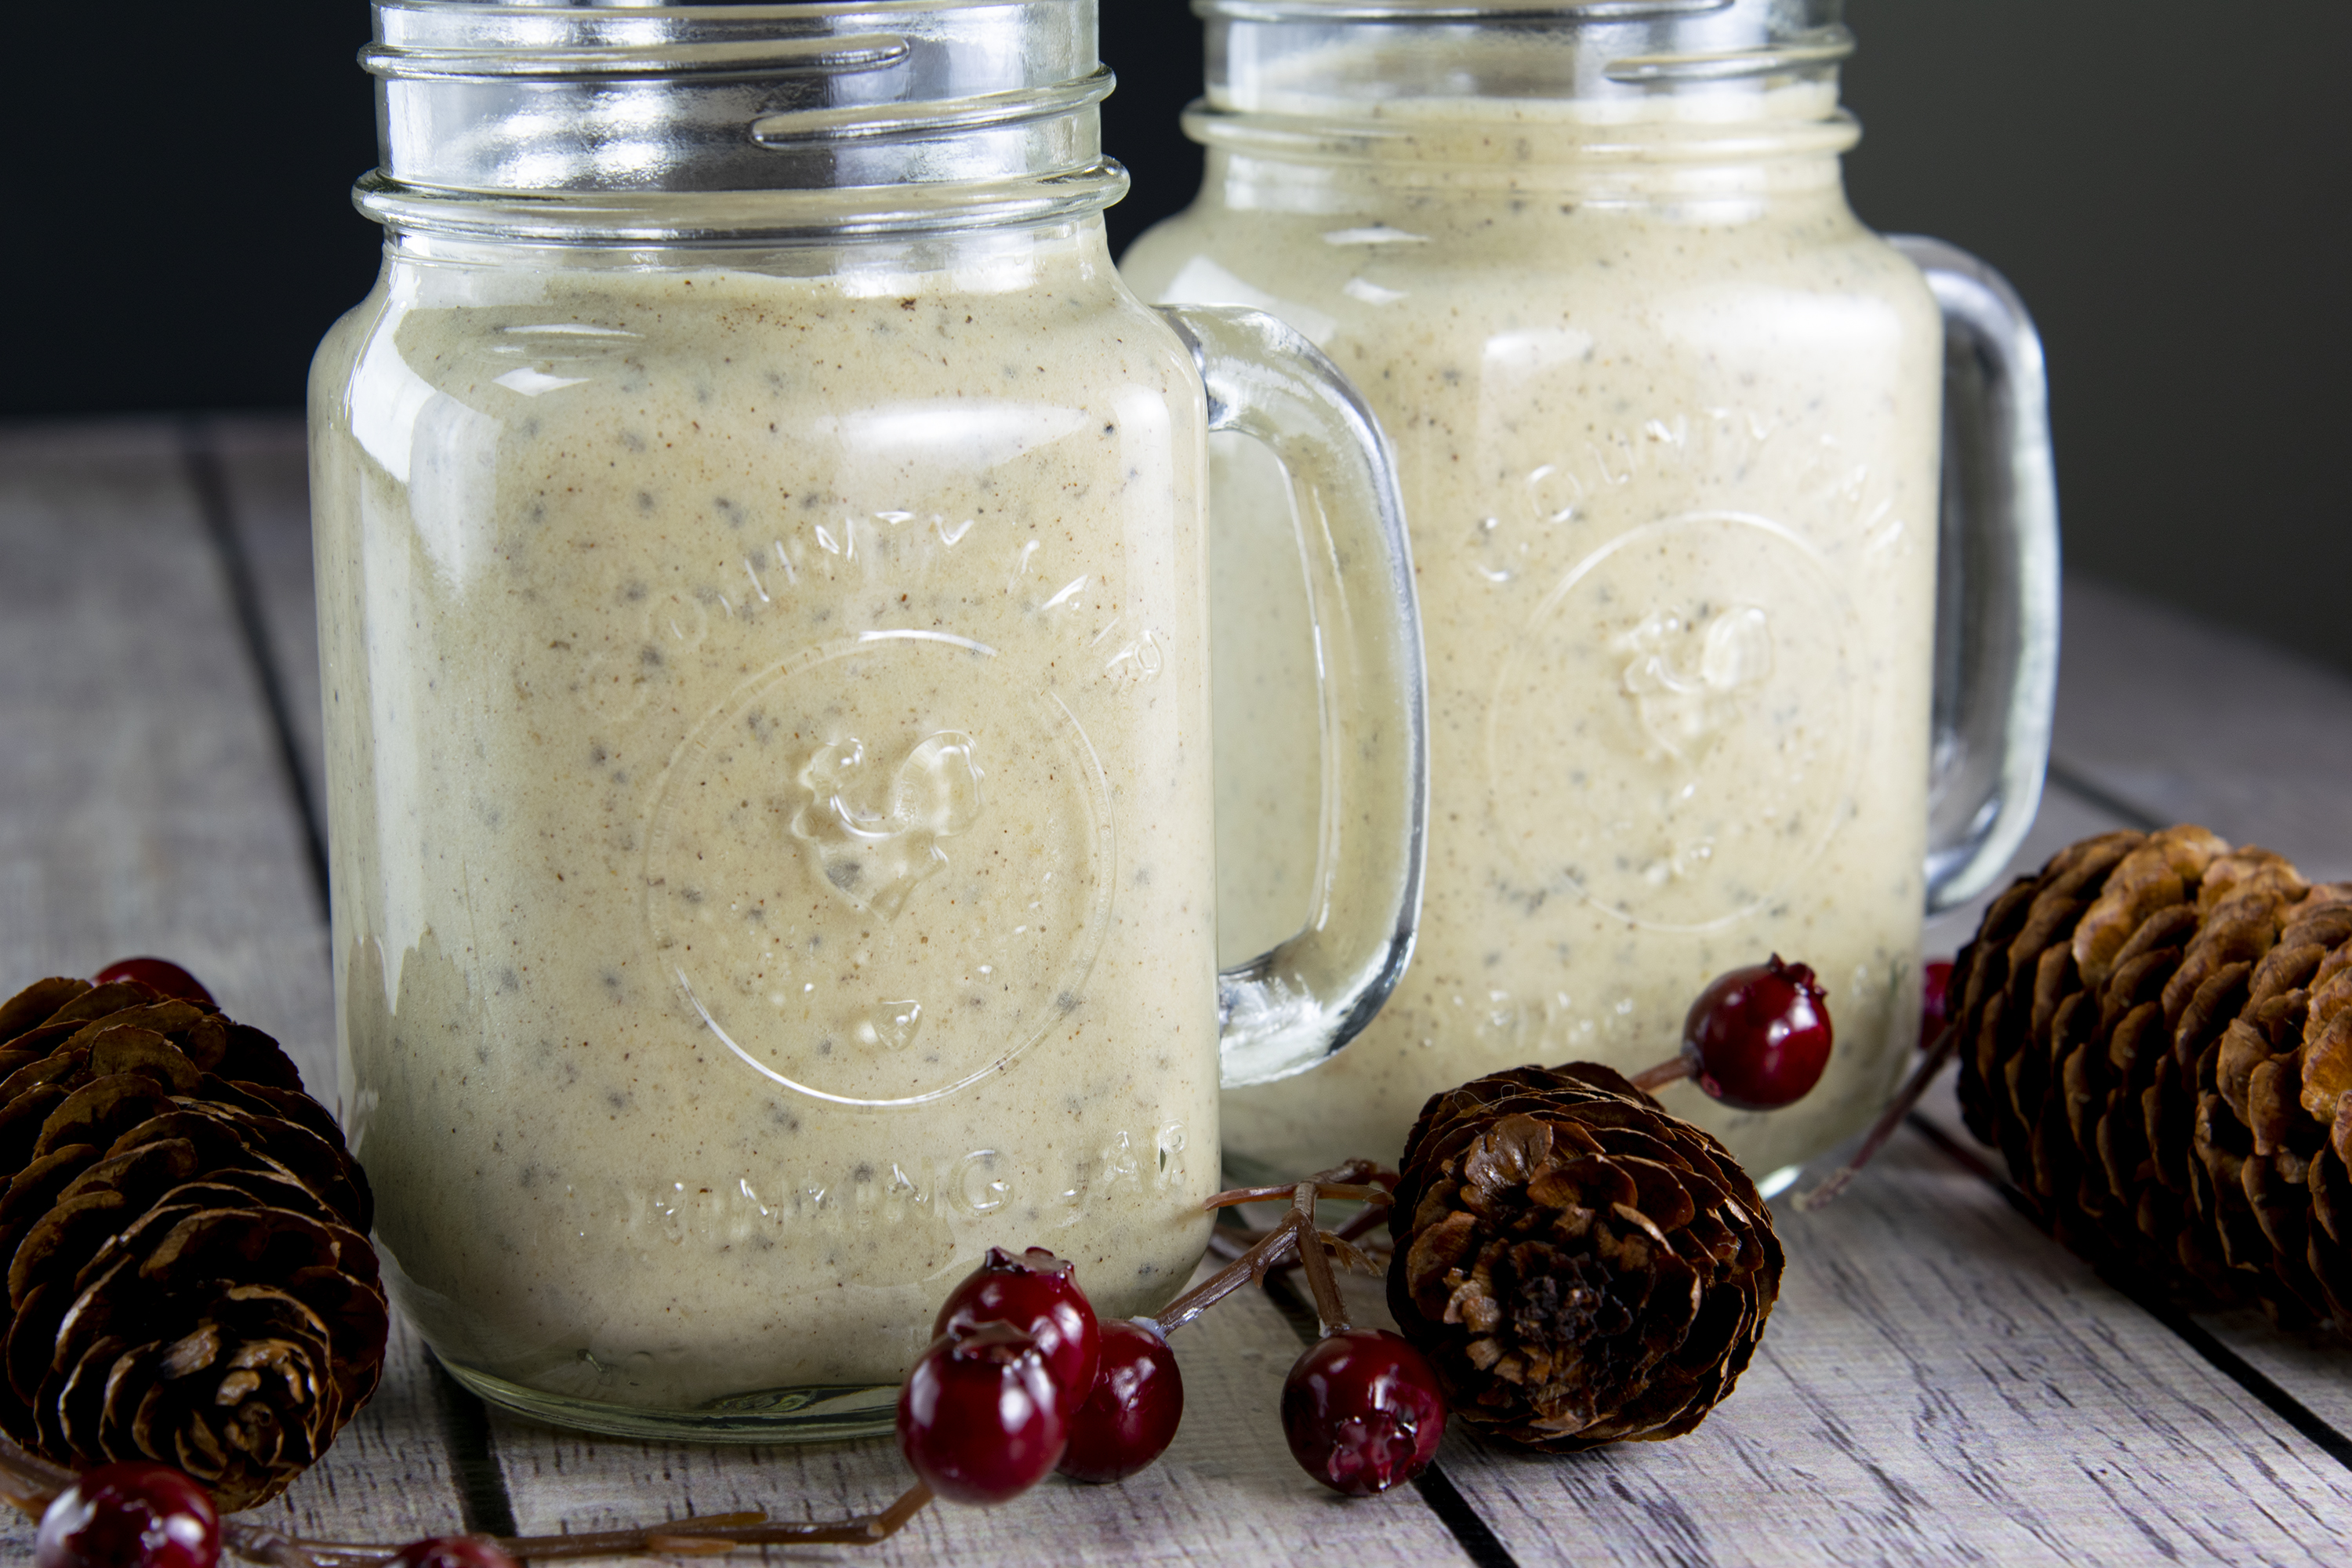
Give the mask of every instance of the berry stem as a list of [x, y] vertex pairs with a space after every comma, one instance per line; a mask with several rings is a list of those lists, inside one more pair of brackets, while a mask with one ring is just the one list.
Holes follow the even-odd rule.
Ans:
[[221, 1528], [222, 1544], [226, 1553], [275, 1568], [323, 1568], [320, 1559], [299, 1542], [285, 1537], [268, 1528], [232, 1521], [223, 1521]]
[[[1309, 1177], [1320, 1198], [1385, 1205], [1392, 1201], [1397, 1174], [1369, 1161], [1359, 1159]], [[1299, 1184], [1285, 1184], [1281, 1185], [1230, 1189], [1207, 1199], [1203, 1206], [1211, 1210], [1255, 1202], [1291, 1201]]]
[[[655, 1526], [607, 1532], [506, 1539], [498, 1543], [511, 1555], [532, 1562], [630, 1552], [708, 1552], [701, 1541], [726, 1548], [772, 1544], [873, 1543], [894, 1534], [931, 1500], [930, 1487], [919, 1480], [884, 1510], [838, 1522], [769, 1521], [762, 1511], [669, 1521]], [[682, 1538], [698, 1544], [678, 1545]]]
[[[1311, 1289], [1319, 1264], [1325, 1284], [1316, 1291], [1318, 1314], [1328, 1328], [1339, 1300], [1324, 1250], [1327, 1245], [1352, 1265], [1365, 1260], [1346, 1237], [1322, 1231], [1314, 1224], [1314, 1205], [1318, 1196], [1364, 1202], [1377, 1216], [1393, 1202], [1394, 1173], [1360, 1159], [1290, 1186], [1235, 1189], [1213, 1195], [1202, 1205], [1209, 1211], [1244, 1203], [1289, 1199], [1294, 1207], [1222, 1269], [1171, 1302], [1156, 1318], [1164, 1334], [1173, 1332], [1245, 1284], [1260, 1284], [1274, 1269], [1302, 1261], [1307, 1267]], [[1302, 1238], [1311, 1233], [1319, 1245], [1302, 1250]]]
[[1645, 1092], [1651, 1092], [1668, 1084], [1692, 1077], [1695, 1063], [1687, 1054], [1679, 1054], [1674, 1058], [1632, 1076], [1628, 1080], [1636, 1088]]
[[[1220, 1226], [1211, 1232], [1210, 1249], [1228, 1260], [1239, 1257], [1248, 1247], [1266, 1237], [1272, 1231]], [[1342, 1241], [1355, 1241], [1386, 1221], [1388, 1215], [1386, 1205], [1370, 1205], [1336, 1230], [1325, 1233]], [[1361, 1250], [1377, 1258], [1392, 1250], [1386, 1241], [1367, 1243]], [[1270, 1267], [1269, 1273], [1297, 1266], [1296, 1258]], [[1328, 1190], [1318, 1195], [1329, 1196]]]
[[1931, 1083], [1956, 1053], [1959, 1040], [1957, 1026], [1947, 1023], [1929, 1049], [1923, 1053], [1912, 1074], [1885, 1110], [1850, 1161], [1795, 1202], [1801, 1212], [1813, 1212], [1832, 1203], [1891, 1137], [1905, 1118], [1916, 1108]]
[[1312, 1245], [1302, 1239], [1299, 1257], [1325, 1337], [1349, 1328], [1344, 1301], [1332, 1273], [1323, 1242], [1325, 1237], [1315, 1221], [1318, 1183], [1300, 1183], [1294, 1194], [1294, 1210], [1302, 1237], [1312, 1237]]

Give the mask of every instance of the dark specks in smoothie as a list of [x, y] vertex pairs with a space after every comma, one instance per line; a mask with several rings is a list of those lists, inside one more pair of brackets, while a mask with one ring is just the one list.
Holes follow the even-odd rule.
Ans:
[[500, 969], [498, 983], [499, 990], [503, 993], [516, 993], [520, 991], [520, 985], [519, 974], [510, 966]]
[[589, 749], [589, 759], [591, 766], [601, 766], [605, 763], [608, 754], [604, 747], [599, 742], [592, 742]]

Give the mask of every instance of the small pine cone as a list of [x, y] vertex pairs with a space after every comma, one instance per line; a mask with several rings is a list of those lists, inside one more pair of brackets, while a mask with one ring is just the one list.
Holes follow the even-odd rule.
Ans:
[[1564, 1453], [1621, 1439], [1660, 1439], [1688, 1433], [1727, 1395], [1749, 1360], [1777, 1295], [1784, 1255], [1754, 1184], [1722, 1145], [1604, 1066], [1572, 1064], [1551, 1070], [1531, 1066], [1481, 1079], [1429, 1100], [1407, 1143], [1391, 1226], [1395, 1243], [1387, 1291], [1396, 1321], [1437, 1370], [1454, 1414], [1481, 1431], [1539, 1449]]
[[374, 1254], [367, 1240], [373, 1199], [331, 1115], [301, 1091], [296, 1068], [268, 1035], [138, 984], [47, 979], [0, 1005], [0, 1254], [7, 1273], [0, 1322], [0, 1428], [32, 1453], [77, 1469], [117, 1459], [154, 1459], [181, 1468], [207, 1487], [223, 1510], [244, 1509], [273, 1498], [320, 1455], [379, 1381], [389, 1320]]

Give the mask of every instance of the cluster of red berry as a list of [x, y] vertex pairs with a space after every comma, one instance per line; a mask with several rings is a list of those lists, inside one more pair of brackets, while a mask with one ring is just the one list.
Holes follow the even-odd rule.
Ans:
[[[1107, 1484], [1137, 1473], [1157, 1459], [1175, 1436], [1184, 1405], [1181, 1373], [1160, 1324], [1149, 1318], [1098, 1322], [1067, 1261], [1034, 1247], [1020, 1257], [992, 1247], [982, 1266], [951, 1293], [933, 1325], [937, 1337], [907, 1378], [898, 1407], [897, 1436], [909, 1466], [940, 1497], [966, 1504], [1006, 1501], [1055, 1470], [1081, 1481]], [[1309, 1474], [1344, 1494], [1369, 1495], [1409, 1479], [1429, 1464], [1443, 1431], [1445, 1412], [1435, 1377], [1419, 1352], [1394, 1333], [1339, 1326], [1302, 1354], [1285, 1383], [1280, 1415], [1291, 1450]]]
[[1007, 1500], [1056, 1469], [1084, 1482], [1114, 1482], [1150, 1466], [1172, 1440], [1183, 1408], [1181, 1376], [1160, 1327], [1150, 1319], [1098, 1321], [1068, 1261], [1037, 1247], [1014, 1256], [992, 1247], [981, 1266], [951, 1292], [934, 1321], [935, 1341], [918, 1361], [902, 1387], [897, 1413], [898, 1439], [910, 1467], [940, 1498], [984, 1505]]

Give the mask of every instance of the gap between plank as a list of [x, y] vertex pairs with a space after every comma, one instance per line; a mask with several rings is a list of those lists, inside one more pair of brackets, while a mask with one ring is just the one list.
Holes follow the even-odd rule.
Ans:
[[457, 1383], [428, 1350], [425, 1359], [430, 1369], [463, 1521], [469, 1532], [507, 1537], [520, 1534], [502, 1469], [494, 1452], [494, 1437], [487, 1408], [478, 1397]]
[[[2345, 1468], [2352, 1471], [2352, 1441], [2175, 1306], [2098, 1269], [2100, 1279], [2182, 1341], [2214, 1369], [2238, 1385]], [[2010, 1205], [2041, 1230], [2041, 1224], [2023, 1193], [1999, 1174], [1989, 1163], [1924, 1116], [1913, 1112], [1906, 1121], [1956, 1163], [2000, 1192]]]
[[[1433, 1464], [1411, 1483], [1476, 1568], [1518, 1568], [1517, 1562], [1437, 1464]], [[1304, 1344], [1313, 1344], [1320, 1336], [1321, 1323], [1313, 1307], [1297, 1294], [1287, 1274], [1276, 1274], [1265, 1281], [1265, 1293]], [[1231, 1209], [1220, 1211], [1220, 1223], [1241, 1223], [1237, 1215], [1229, 1222], [1225, 1216], [1235, 1214]]]
[[226, 584], [232, 609], [275, 734], [279, 762], [302, 828], [307, 863], [321, 921], [329, 917], [329, 865], [319, 803], [311, 799], [284, 686], [270, 647], [249, 560], [237, 530], [226, 469], [205, 421], [192, 416], [180, 422], [180, 441], [184, 468]]
[[2153, 833], [2171, 825], [2157, 815], [2113, 793], [2053, 757], [2045, 765], [2046, 779], [2085, 803], [2118, 819], [2124, 826]]

